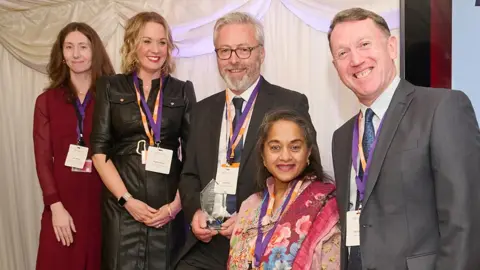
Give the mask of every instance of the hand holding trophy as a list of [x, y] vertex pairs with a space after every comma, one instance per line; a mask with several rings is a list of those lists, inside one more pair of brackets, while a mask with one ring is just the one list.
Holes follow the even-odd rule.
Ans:
[[213, 178], [205, 187], [200, 194], [201, 207], [202, 211], [206, 213], [207, 217], [207, 228], [217, 230], [221, 230], [221, 224], [232, 215], [227, 211], [227, 193], [215, 193], [215, 186], [216, 182]]

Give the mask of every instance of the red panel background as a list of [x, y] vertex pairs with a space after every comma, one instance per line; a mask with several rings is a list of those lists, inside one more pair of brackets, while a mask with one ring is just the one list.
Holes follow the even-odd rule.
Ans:
[[451, 88], [451, 62], [452, 40], [452, 5], [451, 0], [430, 0], [430, 60], [430, 79], [431, 87]]

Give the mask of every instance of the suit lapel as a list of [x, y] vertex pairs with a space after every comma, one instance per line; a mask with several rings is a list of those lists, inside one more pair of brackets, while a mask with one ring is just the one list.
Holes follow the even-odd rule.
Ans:
[[239, 173], [241, 173], [252, 153], [256, 144], [257, 140], [257, 136], [258, 130], [262, 122], [265, 115], [270, 109], [273, 105], [272, 99], [273, 92], [271, 88], [271, 84], [261, 77], [259, 81], [260, 86], [257, 98], [255, 102], [251, 119], [249, 125], [245, 141], [240, 165], [240, 169]]
[[377, 181], [387, 153], [391, 143], [392, 142], [399, 125], [409, 106], [413, 98], [414, 87], [407, 82], [402, 80], [397, 88], [387, 111], [384, 117], [382, 130], [380, 132], [377, 144], [374, 151], [367, 181], [367, 183], [363, 205], [366, 205], [375, 185]]
[[[353, 132], [355, 117], [354, 117], [348, 121], [345, 127], [335, 135], [335, 146], [333, 155], [334, 159], [335, 180], [337, 187], [337, 197], [339, 209], [340, 220], [342, 224], [346, 224], [346, 212], [349, 211], [350, 197], [350, 187], [352, 164], [352, 153], [351, 144], [353, 137]], [[341, 226], [342, 239], [341, 252], [341, 269], [346, 269], [348, 254], [345, 244], [346, 234], [346, 226]]]
[[[351, 144], [347, 144], [346, 146], [339, 150], [335, 149], [339, 152], [338, 168], [341, 168], [335, 172], [338, 174], [337, 179], [342, 182], [336, 185], [344, 185], [343, 191], [340, 198], [343, 205], [342, 213], [346, 213], [349, 209], [350, 199], [350, 188], [352, 161], [352, 151]], [[353, 133], [354, 123], [357, 118], [353, 117], [349, 122], [345, 132], [340, 136], [346, 139], [341, 139], [338, 141], [345, 142], [351, 142], [353, 139]]]
[[211, 164], [212, 177], [215, 177], [218, 163], [219, 143], [220, 142], [221, 126], [224, 115], [225, 99], [225, 90], [217, 95], [211, 105], [211, 112], [204, 115], [207, 118], [202, 122], [205, 123], [205, 128], [209, 130], [209, 134], [208, 138], [203, 138], [205, 139], [204, 143], [205, 159], [203, 160], [209, 160], [216, 161]]

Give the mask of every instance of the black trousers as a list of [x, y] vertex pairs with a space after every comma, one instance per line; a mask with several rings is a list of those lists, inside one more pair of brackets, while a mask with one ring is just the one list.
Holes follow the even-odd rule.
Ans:
[[209, 243], [204, 243], [200, 241], [197, 242], [184, 257], [179, 260], [175, 269], [178, 270], [223, 270], [227, 269], [227, 264], [229, 249], [229, 244], [228, 239], [222, 236], [218, 235], [213, 237], [212, 241]]

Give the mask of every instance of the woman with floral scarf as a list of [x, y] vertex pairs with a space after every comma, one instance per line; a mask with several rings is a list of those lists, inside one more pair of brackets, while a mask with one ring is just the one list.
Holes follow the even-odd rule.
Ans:
[[315, 143], [315, 133], [312, 125], [295, 111], [283, 110], [274, 112], [266, 116], [259, 130], [260, 134], [257, 149], [260, 172], [257, 181], [258, 191], [243, 202], [238, 214], [230, 245], [228, 268], [232, 270], [251, 269], [340, 269], [340, 231], [337, 224], [339, 218], [335, 196], [335, 187], [323, 172], [318, 149]]

